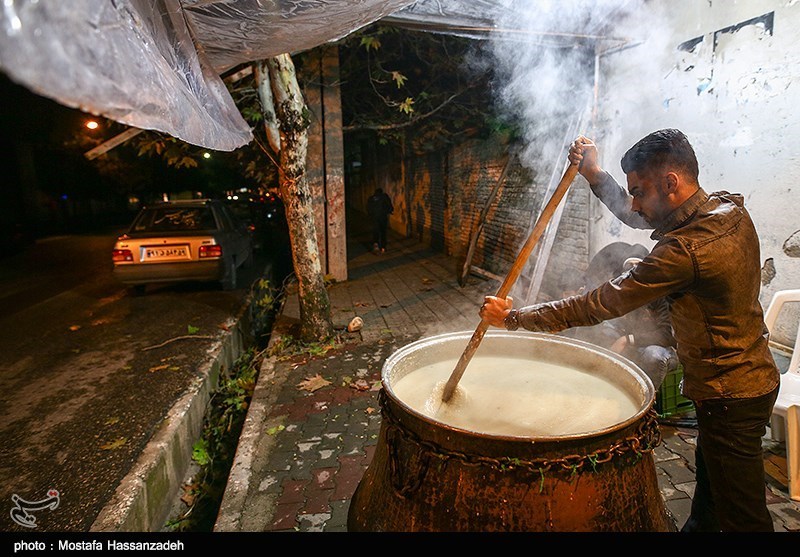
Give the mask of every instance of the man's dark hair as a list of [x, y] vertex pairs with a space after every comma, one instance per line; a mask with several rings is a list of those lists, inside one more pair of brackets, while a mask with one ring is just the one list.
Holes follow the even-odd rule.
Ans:
[[672, 170], [681, 172], [697, 183], [699, 172], [697, 159], [694, 151], [685, 134], [677, 129], [663, 129], [651, 133], [640, 140], [629, 149], [621, 159], [621, 165], [624, 173], [636, 172], [642, 174], [647, 174], [657, 171]]

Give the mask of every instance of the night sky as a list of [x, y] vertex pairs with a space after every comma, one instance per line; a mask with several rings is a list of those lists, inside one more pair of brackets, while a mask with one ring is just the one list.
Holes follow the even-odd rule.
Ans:
[[0, 127], [2, 131], [2, 141], [6, 144], [23, 140], [42, 144], [57, 141], [80, 125], [89, 116], [80, 111], [69, 108], [47, 98], [35, 94], [28, 89], [12, 81], [6, 74], [0, 73], [0, 97], [3, 109], [0, 113]]

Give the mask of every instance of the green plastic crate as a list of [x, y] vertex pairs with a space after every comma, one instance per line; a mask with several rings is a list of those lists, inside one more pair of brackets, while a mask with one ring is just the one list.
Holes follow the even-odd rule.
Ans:
[[656, 394], [655, 408], [659, 416], [663, 418], [686, 413], [694, 410], [694, 403], [682, 395], [680, 389], [680, 383], [683, 377], [683, 368], [680, 366], [674, 370], [668, 372], [661, 386]]

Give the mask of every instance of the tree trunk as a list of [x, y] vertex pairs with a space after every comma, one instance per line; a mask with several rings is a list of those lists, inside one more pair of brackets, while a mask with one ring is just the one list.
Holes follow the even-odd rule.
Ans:
[[308, 112], [296, 76], [294, 64], [289, 54], [283, 54], [267, 60], [274, 103], [280, 129], [280, 189], [285, 208], [292, 250], [293, 265], [299, 288], [299, 304], [301, 323], [300, 339], [305, 342], [321, 342], [329, 340], [333, 335], [330, 301], [323, 279], [311, 196], [305, 173], [307, 146]]
[[260, 60], [255, 65], [255, 76], [259, 98], [262, 110], [261, 110], [264, 121], [265, 132], [270, 146], [276, 154], [280, 154], [280, 131], [271, 89], [271, 81], [269, 78], [269, 69], [266, 60]]

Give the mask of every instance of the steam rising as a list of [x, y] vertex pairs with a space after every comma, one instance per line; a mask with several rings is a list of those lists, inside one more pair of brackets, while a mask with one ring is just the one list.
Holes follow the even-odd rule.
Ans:
[[[653, 128], [652, 109], [649, 115], [637, 115], [637, 106], [660, 106], [663, 75], [657, 75], [659, 66], [653, 63], [655, 53], [664, 53], [664, 44], [661, 21], [645, 0], [570, 0], [533, 2], [502, 0], [495, 22], [495, 32], [487, 46], [493, 60], [498, 109], [516, 123], [523, 138], [520, 162], [534, 171], [537, 189], [547, 190], [548, 199], [565, 168], [568, 145], [580, 134], [597, 140], [601, 156], [601, 164], [614, 174], [619, 175], [620, 146], [603, 143], [604, 135], [613, 130], [615, 137], [631, 138], [629, 145]], [[603, 71], [611, 67], [635, 68], [637, 86], [630, 91], [609, 91], [604, 89]], [[604, 95], [631, 96], [631, 113], [618, 115], [613, 121], [596, 121], [597, 107]], [[517, 285], [512, 290], [515, 300], [523, 304], [535, 302], [537, 289], [522, 292]], [[531, 274], [537, 258], [532, 256], [526, 276]], [[539, 215], [533, 214], [531, 227]], [[621, 130], [628, 124], [633, 129]]]
[[[653, 43], [657, 43], [658, 19], [644, 0], [572, 0], [550, 1], [501, 0], [502, 7], [495, 16], [495, 32], [488, 48], [494, 59], [496, 77], [495, 88], [499, 96], [499, 108], [517, 119], [524, 136], [526, 146], [521, 156], [523, 164], [547, 176], [555, 160], [572, 139], [569, 135], [571, 125], [580, 133], [589, 134], [597, 84], [595, 66], [599, 56], [649, 41], [652, 46], [645, 48], [639, 46], [626, 51], [625, 56], [641, 56], [653, 51]], [[645, 58], [639, 66], [644, 72], [653, 64]]]
[[[580, 133], [597, 140], [602, 166], [621, 179], [619, 161], [625, 149], [645, 134], [662, 126], [652, 108], [661, 106], [669, 95], [663, 91], [665, 74], [664, 57], [674, 56], [674, 37], [657, 10], [662, 9], [645, 0], [498, 0], [494, 19], [494, 30], [482, 48], [483, 58], [470, 60], [476, 70], [492, 67], [495, 77], [492, 85], [497, 109], [509, 122], [514, 122], [523, 136], [521, 152], [515, 152], [522, 164], [534, 171], [537, 188], [554, 187], [564, 168], [568, 146]], [[627, 112], [604, 120], [595, 120], [597, 105], [602, 105], [604, 98], [624, 99]], [[635, 86], [610, 91], [603, 79], [603, 71], [610, 69], [635, 72], [628, 81]], [[512, 290], [516, 305], [525, 304], [526, 293]], [[628, 144], [611, 144], [604, 140], [609, 135]], [[426, 336], [449, 331], [434, 326]], [[486, 293], [492, 293], [492, 287], [487, 284]], [[538, 215], [534, 213], [531, 220], [532, 226]], [[476, 310], [475, 325], [479, 322]]]

